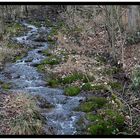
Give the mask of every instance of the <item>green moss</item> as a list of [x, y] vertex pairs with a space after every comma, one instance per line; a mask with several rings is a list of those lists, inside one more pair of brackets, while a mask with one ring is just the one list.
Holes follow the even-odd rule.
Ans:
[[107, 102], [107, 100], [105, 98], [101, 97], [90, 97], [92, 98], [88, 99], [89, 100], [80, 104], [80, 110], [84, 112], [90, 112], [97, 109], [102, 108]]
[[87, 101], [89, 102], [85, 102], [80, 105], [80, 110], [84, 112], [91, 112], [94, 108], [98, 108], [96, 107], [98, 106], [91, 101]]
[[92, 90], [92, 86], [91, 83], [87, 82], [89, 83], [85, 83], [82, 87], [83, 90], [88, 91]]
[[57, 27], [53, 27], [51, 30], [51, 32], [49, 34], [50, 36], [57, 35], [58, 29]]
[[83, 90], [88, 91], [92, 91], [90, 90], [94, 91], [97, 91], [106, 90], [106, 87], [102, 84], [95, 85], [89, 82], [87, 83], [85, 83], [82, 87]]
[[108, 109], [104, 111], [103, 110], [103, 114], [105, 114], [105, 115], [108, 120], [108, 122], [113, 123], [113, 125], [114, 125], [119, 128], [123, 128], [122, 127], [124, 124], [125, 119], [124, 116], [117, 111], [111, 110], [112, 109]]
[[117, 90], [122, 89], [123, 89], [122, 85], [118, 82], [109, 82], [108, 85], [111, 86], [112, 89], [119, 89]]
[[65, 88], [64, 92], [65, 94], [66, 95], [71, 96], [75, 96], [79, 94], [80, 93], [80, 89], [81, 88], [72, 86], [70, 87]]
[[80, 80], [83, 78], [83, 75], [79, 73], [75, 72], [77, 73], [74, 73], [70, 75], [65, 77], [66, 78], [61, 79], [61, 83], [65, 84], [69, 84], [75, 81]]
[[1, 86], [3, 90], [8, 91], [11, 87], [10, 83], [3, 83]]
[[14, 62], [21, 59], [27, 55], [25, 54], [27, 53], [23, 52], [19, 54], [14, 57], [13, 62]]
[[23, 32], [24, 28], [21, 24], [17, 23], [11, 23], [13, 24], [9, 24], [6, 29], [6, 32], [10, 34], [11, 35], [18, 35], [22, 30]]
[[56, 79], [52, 79], [48, 81], [48, 85], [52, 87], [56, 87], [59, 83], [60, 82]]
[[92, 103], [97, 104], [97, 107], [100, 108], [104, 106], [107, 102], [107, 99], [102, 97], [91, 97], [87, 100], [94, 102]]
[[45, 65], [43, 64], [41, 64], [37, 66], [37, 70], [41, 72], [45, 71]]
[[97, 121], [95, 122], [101, 121], [102, 117], [98, 115], [94, 115], [91, 113], [87, 113], [86, 116], [87, 120], [92, 121]]
[[124, 116], [119, 113], [119, 112], [109, 109], [105, 110], [104, 110], [99, 114], [95, 115], [90, 113], [91, 114], [87, 114], [87, 119], [92, 122], [92, 125], [89, 125], [88, 128], [89, 133], [93, 135], [108, 135], [115, 134], [123, 129], [124, 121]]
[[46, 64], [53, 65], [59, 64], [61, 61], [61, 59], [56, 56], [51, 56], [42, 61], [42, 64]]
[[91, 125], [88, 127], [88, 130], [91, 135], [108, 135], [115, 134], [118, 130], [113, 126], [109, 123], [105, 121], [100, 121], [99, 123]]

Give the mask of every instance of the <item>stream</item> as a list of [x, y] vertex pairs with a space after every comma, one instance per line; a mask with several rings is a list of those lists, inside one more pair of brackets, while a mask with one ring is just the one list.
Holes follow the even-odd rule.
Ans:
[[62, 89], [52, 88], [51, 88], [46, 85], [46, 81], [43, 79], [44, 75], [44, 74], [38, 72], [36, 67], [34, 67], [35, 64], [39, 64], [42, 60], [46, 58], [48, 56], [43, 56], [43, 54], [39, 53], [40, 51], [45, 50], [48, 48], [48, 44], [46, 40], [46, 42], [38, 42], [33, 39], [37, 36], [38, 36], [40, 30], [41, 30], [47, 33], [49, 32], [49, 29], [42, 27], [38, 28], [32, 25], [25, 23], [21, 23], [29, 29], [29, 31], [24, 36], [16, 37], [12, 38], [15, 40], [19, 43], [30, 48], [26, 56], [19, 60], [18, 60], [14, 63], [8, 63], [6, 64], [4, 69], [0, 74], [0, 80], [7, 82], [7, 81], [11, 83], [12, 87], [9, 92], [18, 93], [16, 92], [28, 93], [34, 95], [38, 95], [44, 98], [55, 107], [47, 111], [44, 111], [43, 114], [45, 117], [47, 122], [46, 131], [46, 135], [48, 134], [47, 129], [48, 126], [53, 129], [53, 135], [74, 135], [78, 134], [77, 129], [76, 123], [81, 116], [84, 115], [82, 112], [78, 112], [74, 111], [74, 108], [78, 106], [80, 104], [80, 100], [84, 100], [84, 98], [80, 96], [71, 97], [69, 96], [64, 95], [64, 91]]

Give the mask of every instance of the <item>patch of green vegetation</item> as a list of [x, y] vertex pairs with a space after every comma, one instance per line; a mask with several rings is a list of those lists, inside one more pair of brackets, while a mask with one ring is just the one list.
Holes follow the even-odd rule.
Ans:
[[72, 86], [70, 87], [65, 88], [64, 92], [65, 94], [66, 95], [71, 96], [75, 96], [79, 94], [80, 93], [80, 89], [81, 88]]
[[110, 109], [106, 109], [108, 110], [104, 110], [102, 113], [102, 114], [106, 114], [105, 115], [108, 120], [108, 122], [113, 123], [113, 125], [114, 125], [119, 128], [121, 128], [124, 124], [125, 119], [123, 115], [117, 111], [112, 110]]
[[108, 85], [111, 86], [112, 89], [116, 89], [117, 90], [118, 89], [119, 90], [123, 89], [122, 85], [120, 84], [122, 83], [116, 82], [109, 82]]
[[94, 107], [94, 103], [91, 101], [87, 101], [89, 102], [85, 102], [80, 105], [80, 110], [84, 112], [88, 112], [93, 111], [96, 107], [97, 109], [97, 103]]
[[11, 84], [9, 83], [3, 83], [1, 86], [1, 87], [4, 91], [8, 91], [11, 87]]
[[97, 122], [101, 120], [103, 118], [101, 116], [92, 114], [93, 113], [87, 113], [86, 115], [86, 119], [93, 122], [93, 121], [97, 121]]
[[73, 82], [78, 80], [82, 80], [83, 79], [83, 75], [80, 73], [76, 73], [78, 72], [72, 74], [68, 76], [67, 76], [62, 79], [61, 78], [61, 83], [65, 84], [69, 84]]
[[44, 60], [43, 60], [41, 64], [44, 64], [55, 65], [59, 64], [61, 61], [61, 59], [56, 56], [52, 55], [50, 56]]
[[107, 102], [107, 100], [105, 98], [101, 97], [93, 97], [91, 98], [87, 101], [80, 104], [80, 110], [84, 112], [90, 112], [97, 109], [102, 108]]
[[17, 55], [13, 58], [13, 62], [14, 62], [21, 59], [27, 55], [25, 54], [27, 53], [23, 52]]
[[91, 83], [87, 82], [89, 83], [85, 83], [82, 87], [83, 90], [88, 91], [92, 90], [92, 86]]
[[105, 121], [100, 121], [100, 122], [89, 126], [88, 129], [88, 130], [91, 135], [109, 135], [114, 134], [118, 131], [117, 130], [114, 126], [109, 123]]
[[45, 65], [43, 64], [41, 64], [37, 66], [37, 70], [41, 72], [44, 72], [45, 70]]
[[17, 23], [11, 23], [13, 24], [9, 24], [6, 29], [6, 32], [9, 33], [11, 34], [9, 35], [18, 35], [22, 30], [23, 32], [24, 28], [21, 24]]
[[55, 79], [51, 79], [48, 81], [48, 85], [52, 87], [55, 87], [59, 85], [59, 80]]
[[88, 126], [88, 130], [90, 134], [95, 135], [109, 135], [118, 133], [119, 131], [123, 129], [124, 124], [124, 120], [125, 120], [123, 115], [121, 114], [120, 113], [120, 112], [109, 109], [105, 109], [107, 110], [101, 110], [103, 111], [99, 113], [101, 114], [97, 114], [95, 115], [90, 113], [89, 115], [88, 113], [86, 117], [90, 122], [91, 120], [92, 124]]
[[83, 83], [82, 89], [86, 91], [96, 91], [107, 90], [105, 86], [103, 85], [105, 84], [93, 84], [89, 82], [88, 82], [84, 84]]
[[51, 32], [49, 34], [50, 36], [57, 35], [58, 31], [58, 28], [57, 27], [53, 27], [51, 30]]

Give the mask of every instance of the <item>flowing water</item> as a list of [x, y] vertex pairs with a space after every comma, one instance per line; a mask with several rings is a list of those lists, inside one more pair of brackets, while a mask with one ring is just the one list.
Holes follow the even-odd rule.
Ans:
[[[50, 109], [50, 110], [42, 113], [46, 117], [47, 125], [48, 126], [53, 129], [53, 134], [58, 135], [72, 135], [77, 134], [76, 125], [76, 121], [84, 114], [81, 112], [77, 112], [72, 110], [79, 105], [80, 101], [84, 99], [83, 97], [77, 96], [73, 97], [65, 96], [63, 91], [62, 89], [50, 88], [46, 85], [46, 83], [43, 79], [44, 75], [41, 73], [39, 73], [34, 65], [39, 64], [42, 60], [46, 58], [48, 56], [44, 56], [40, 53], [39, 52], [48, 48], [48, 43], [46, 42], [40, 42], [34, 41], [34, 37], [38, 36], [39, 30], [44, 30], [46, 33], [49, 32], [49, 29], [42, 27], [40, 29], [26, 23], [23, 23], [29, 30], [27, 34], [24, 36], [13, 38], [15, 40], [19, 43], [31, 48], [28, 52], [28, 54], [23, 58], [14, 63], [6, 64], [5, 68], [4, 69], [0, 74], [0, 80], [7, 82], [7, 81], [11, 83], [13, 88], [9, 90], [14, 93], [19, 92], [28, 93], [41, 96], [47, 100], [49, 102], [54, 105], [54, 108]], [[46, 130], [46, 135], [47, 133], [47, 128]]]

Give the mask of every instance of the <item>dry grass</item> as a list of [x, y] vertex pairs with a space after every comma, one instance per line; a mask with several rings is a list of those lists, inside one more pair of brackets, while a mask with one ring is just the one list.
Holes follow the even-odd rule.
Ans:
[[1, 100], [0, 109], [0, 117], [1, 115], [0, 124], [0, 134], [5, 135], [30, 135], [39, 134], [37, 135], [43, 134], [43, 119], [41, 115], [40, 116], [40, 111], [38, 107], [37, 108], [36, 100], [31, 96], [27, 94], [23, 93], [15, 93], [17, 94], [13, 94], [6, 96], [1, 96], [2, 102]]

